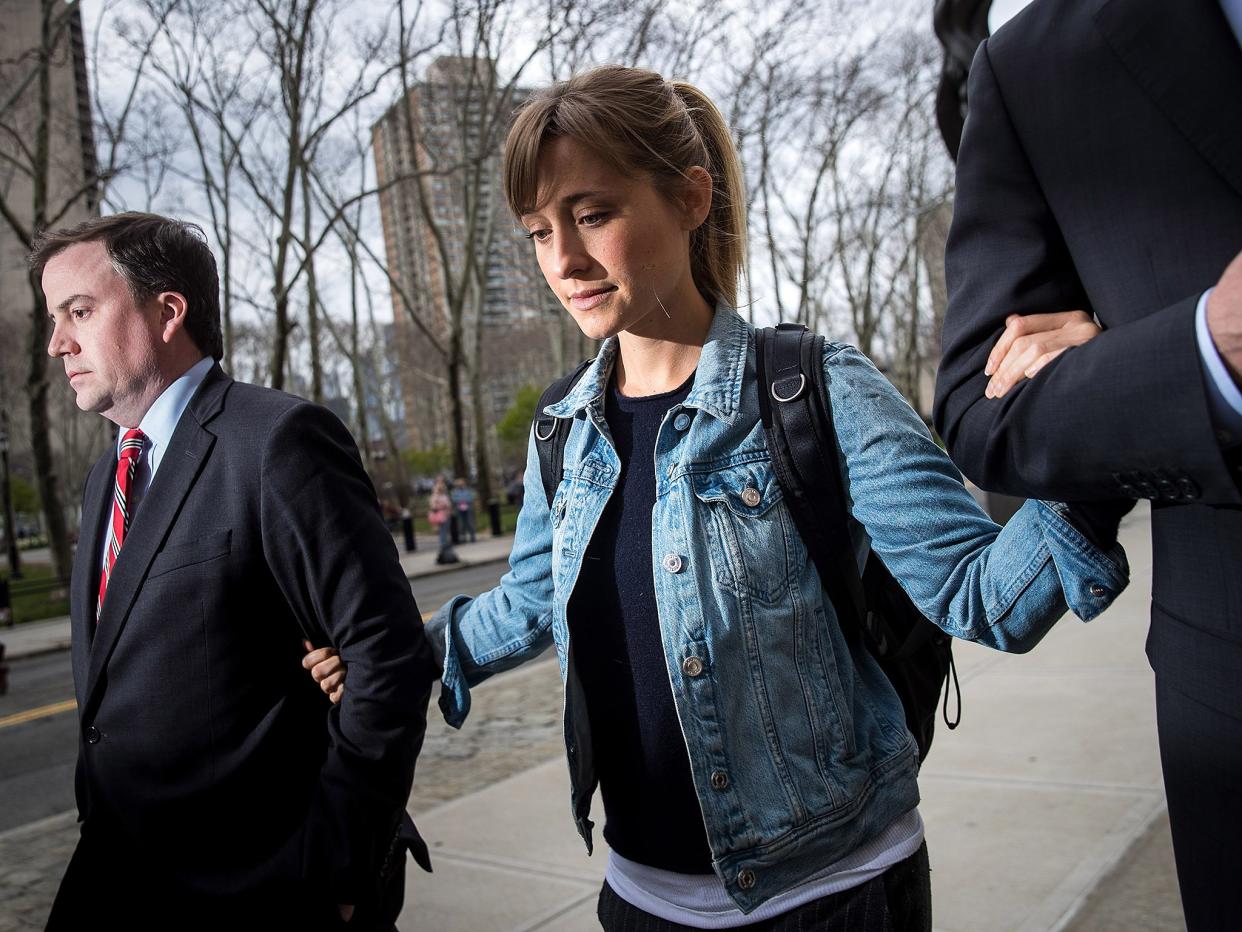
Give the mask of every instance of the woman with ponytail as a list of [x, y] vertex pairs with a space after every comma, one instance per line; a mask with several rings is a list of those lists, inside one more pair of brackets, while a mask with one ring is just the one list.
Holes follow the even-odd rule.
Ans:
[[[603, 345], [576, 385], [544, 414], [570, 423], [560, 482], [549, 506], [532, 433], [524, 496], [508, 573], [490, 593], [452, 599], [427, 626], [442, 664], [441, 710], [458, 727], [470, 709], [470, 687], [555, 645], [566, 686], [565, 729], [575, 822], [590, 849], [592, 795], [600, 787], [610, 859], [597, 913], [604, 929], [931, 930], [929, 868], [918, 804], [918, 754], [897, 695], [866, 648], [844, 633], [782, 498], [760, 422], [753, 329], [734, 311], [747, 242], [741, 172], [729, 129], [711, 101], [698, 88], [638, 69], [606, 66], [549, 87], [524, 104], [506, 141], [505, 194], [550, 287], [584, 333]], [[1124, 556], [1111, 540], [1092, 541], [1065, 519], [1066, 508], [1029, 502], [1002, 531], [981, 512], [917, 416], [864, 356], [848, 345], [828, 341], [823, 359], [857, 549], [873, 548], [923, 613], [951, 634], [1016, 652], [1031, 648], [1070, 605], [1085, 619], [1101, 611], [1127, 582]], [[338, 690], [345, 674], [339, 659], [317, 652], [306, 659], [326, 692]]]

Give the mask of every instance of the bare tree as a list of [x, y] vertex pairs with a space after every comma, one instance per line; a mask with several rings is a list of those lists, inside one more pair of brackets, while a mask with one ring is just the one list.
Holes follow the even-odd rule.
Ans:
[[[333, 66], [344, 52], [339, 41], [342, 4], [337, 0], [260, 0], [255, 5], [237, 3], [228, 7], [233, 36], [245, 48], [255, 48], [269, 82], [260, 87], [209, 96], [191, 86], [181, 88], [193, 108], [213, 121], [225, 143], [222, 152], [231, 173], [234, 165], [245, 183], [256, 226], [268, 233], [261, 240], [272, 245], [268, 254], [273, 322], [269, 375], [272, 387], [283, 388], [290, 372], [289, 336], [296, 325], [291, 310], [291, 294], [305, 272], [311, 297], [306, 302], [310, 334], [307, 345], [312, 372], [311, 395], [322, 398], [322, 371], [320, 367], [314, 252], [330, 232], [327, 226], [312, 240], [309, 210], [312, 166], [317, 148], [340, 120], [377, 92], [393, 70], [376, 64], [384, 38], [382, 25], [374, 34], [358, 36], [359, 46], [349, 52], [360, 68], [352, 81], [337, 82]], [[217, 185], [217, 202], [223, 204], [222, 192]]]
[[258, 55], [260, 36], [234, 29], [229, 7], [203, 2], [184, 2], [164, 21], [162, 54], [153, 58], [151, 69], [162, 78], [166, 96], [175, 106], [187, 132], [193, 153], [192, 168], [175, 156], [164, 161], [168, 171], [178, 176], [202, 197], [219, 258], [225, 369], [234, 372], [234, 311], [240, 273], [235, 260], [239, 236], [235, 216], [241, 147], [258, 115], [259, 105], [247, 96], [247, 87], [255, 82], [253, 69], [246, 66]]
[[937, 76], [936, 50], [929, 37], [903, 31], [890, 38], [887, 58], [880, 58], [881, 82], [889, 90], [870, 130], [873, 139], [885, 141], [882, 158], [856, 153], [851, 174], [834, 177], [834, 195], [839, 206], [836, 279], [849, 300], [852, 321], [861, 348], [884, 362], [891, 378], [916, 408], [920, 407], [921, 384], [929, 357], [935, 358], [936, 331], [930, 278], [926, 273], [925, 250], [934, 247], [929, 219], [938, 215], [951, 187], [952, 171], [936, 130], [933, 105]]
[[[452, 2], [445, 22], [443, 54], [429, 69], [423, 81], [415, 84], [411, 74], [411, 36], [401, 4], [400, 101], [395, 111], [398, 143], [419, 174], [395, 194], [405, 199], [430, 250], [420, 250], [426, 258], [422, 267], [405, 276], [408, 292], [416, 280], [417, 290], [405, 310], [438, 336], [443, 352], [449, 442], [456, 474], [468, 474], [466, 422], [469, 415], [479, 495], [485, 501], [492, 495], [491, 422], [487, 376], [495, 377], [496, 365], [484, 352], [490, 274], [501, 265], [533, 262], [515, 255], [518, 246], [500, 194], [499, 150], [512, 113], [524, 93], [519, 85], [529, 67], [556, 42], [579, 26], [573, 4], [552, 8], [558, 18], [542, 22], [535, 36], [517, 34], [527, 8], [520, 0], [487, 0], [481, 3]], [[530, 304], [536, 317], [546, 313], [547, 301], [541, 286], [532, 276], [530, 289], [513, 301]], [[513, 62], [506, 77], [502, 77], [496, 63], [502, 59]], [[467, 413], [467, 385], [471, 407]]]

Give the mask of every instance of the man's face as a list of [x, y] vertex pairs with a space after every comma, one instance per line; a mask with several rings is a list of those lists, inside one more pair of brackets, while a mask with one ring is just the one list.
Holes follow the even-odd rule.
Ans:
[[123, 427], [135, 427], [162, 390], [158, 353], [163, 344], [160, 306], [156, 299], [139, 308], [123, 278], [113, 266], [102, 241], [74, 244], [56, 255], [45, 266], [41, 282], [54, 328], [48, 346], [49, 355], [62, 359], [80, 410], [96, 412]]

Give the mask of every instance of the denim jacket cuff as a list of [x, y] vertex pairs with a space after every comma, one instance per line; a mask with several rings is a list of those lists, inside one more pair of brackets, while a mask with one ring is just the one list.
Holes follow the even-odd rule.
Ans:
[[446, 722], [454, 728], [460, 728], [469, 713], [471, 702], [469, 687], [454, 644], [453, 617], [458, 606], [471, 601], [466, 597], [458, 596], [440, 608], [426, 625], [426, 632], [436, 659], [441, 667], [441, 693], [438, 703]]
[[1129, 565], [1124, 549], [1119, 542], [1106, 551], [1094, 546], [1064, 515], [1066, 507], [1063, 503], [1039, 501], [1039, 511], [1045, 539], [1053, 556], [1069, 608], [1083, 621], [1090, 621], [1103, 612], [1126, 587], [1129, 581]]

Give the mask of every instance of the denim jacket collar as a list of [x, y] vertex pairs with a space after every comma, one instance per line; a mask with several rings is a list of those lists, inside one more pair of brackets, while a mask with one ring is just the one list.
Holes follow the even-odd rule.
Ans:
[[[750, 329], [734, 309], [723, 304], [718, 305], [704, 342], [694, 384], [683, 406], [701, 409], [729, 425], [735, 420], [740, 410], [742, 385], [750, 339]], [[612, 336], [604, 341], [598, 354], [577, 384], [563, 400], [544, 409], [544, 413], [557, 418], [571, 418], [589, 407], [602, 418], [602, 400], [618, 349], [618, 337]]]

